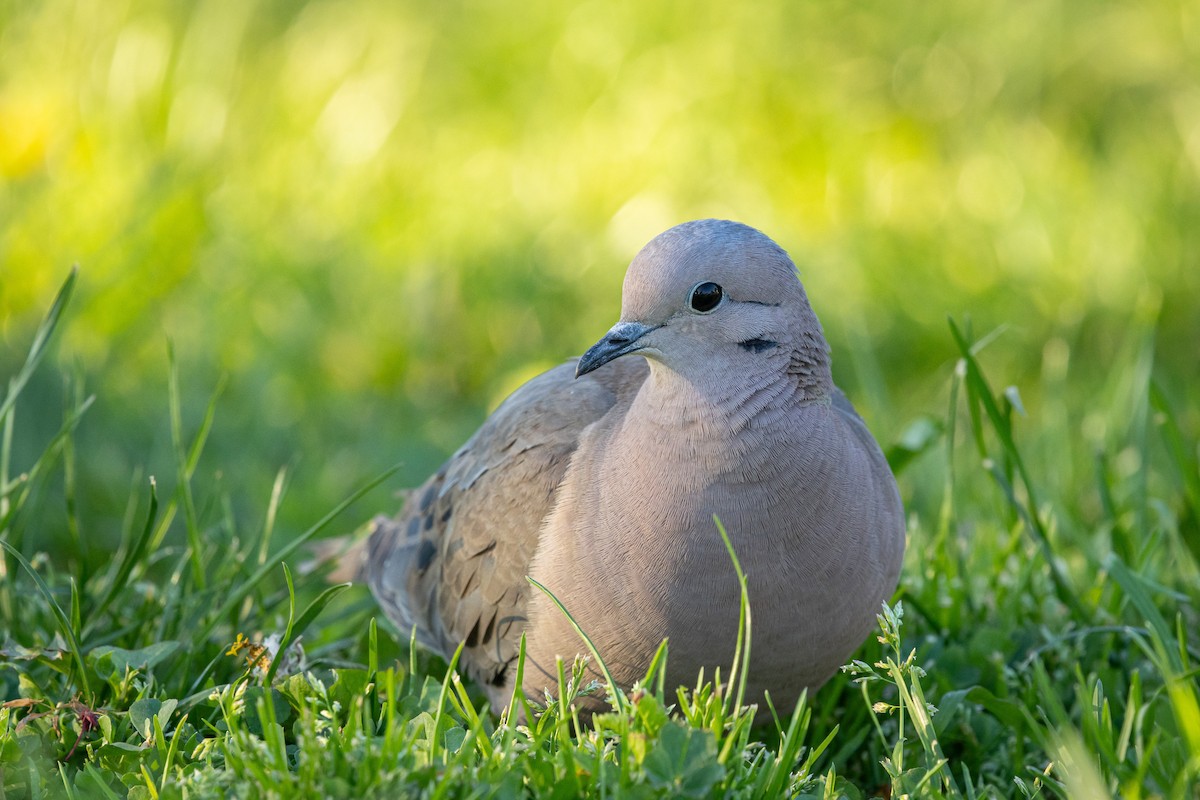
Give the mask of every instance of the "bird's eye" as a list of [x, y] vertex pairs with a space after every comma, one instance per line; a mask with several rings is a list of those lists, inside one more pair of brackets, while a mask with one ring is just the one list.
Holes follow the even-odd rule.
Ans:
[[702, 282], [693, 288], [689, 302], [690, 308], [696, 312], [705, 313], [712, 311], [721, 302], [723, 295], [723, 290], [718, 284], [711, 282]]

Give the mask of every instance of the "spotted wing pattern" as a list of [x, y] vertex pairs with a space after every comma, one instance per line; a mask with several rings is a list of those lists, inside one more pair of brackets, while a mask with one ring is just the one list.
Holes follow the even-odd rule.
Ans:
[[376, 518], [366, 552], [364, 575], [386, 613], [405, 632], [415, 629], [419, 643], [447, 656], [464, 642], [460, 666], [484, 685], [501, 686], [517, 653], [528, 593], [527, 570], [537, 546], [542, 522], [553, 507], [557, 490], [584, 429], [611, 409], [620, 398], [635, 393], [649, 371], [643, 359], [630, 357], [576, 380], [574, 359], [545, 373], [522, 386], [493, 413], [471, 439], [421, 487], [408, 493], [402, 512], [394, 518]]

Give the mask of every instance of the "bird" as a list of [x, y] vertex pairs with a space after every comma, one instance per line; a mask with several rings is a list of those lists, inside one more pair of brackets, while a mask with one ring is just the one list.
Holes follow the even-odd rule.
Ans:
[[[737, 634], [742, 590], [716, 523], [723, 524], [746, 575], [754, 631], [744, 702], [788, 708], [826, 682], [866, 638], [898, 583], [905, 546], [904, 512], [895, 477], [867, 426], [832, 380], [829, 348], [793, 261], [777, 243], [754, 227], [728, 220], [702, 219], [679, 224], [653, 238], [632, 260], [623, 279], [620, 318], [588, 351], [524, 383], [504, 401], [458, 451], [420, 487], [409, 492], [398, 516], [374, 518], [357, 567], [388, 619], [423, 646], [448, 658], [462, 645], [458, 667], [481, 685], [494, 709], [506, 708], [513, 696], [521, 636], [525, 636], [524, 693], [532, 700], [557, 694], [557, 658], [568, 665], [589, 651], [570, 621], [528, 578], [546, 586], [591, 639], [615, 683], [625, 691], [643, 676], [663, 640], [668, 640], [667, 686], [694, 686], [700, 671], [730, 670]], [[606, 708], [602, 698], [584, 701], [590, 711]]]

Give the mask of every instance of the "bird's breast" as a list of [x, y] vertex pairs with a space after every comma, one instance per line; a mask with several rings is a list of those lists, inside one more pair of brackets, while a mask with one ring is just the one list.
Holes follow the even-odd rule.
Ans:
[[[870, 483], [869, 459], [839, 428], [836, 413], [827, 407], [811, 407], [736, 429], [710, 414], [672, 431], [649, 415], [585, 435], [567, 474], [558, 503], [544, 527], [532, 574], [551, 587], [601, 650], [618, 680], [635, 681], [660, 642], [669, 638], [673, 680], [694, 681], [696, 668], [727, 664], [737, 632], [740, 592], [735, 571], [713, 516], [720, 519], [747, 575], [759, 650], [752, 671], [771, 686], [818, 686], [865, 634], [881, 599], [894, 587], [894, 574], [888, 579], [881, 536], [896, 525], [875, 497], [894, 493], [894, 486]], [[530, 614], [530, 651], [544, 660], [578, 647], [577, 637], [558, 611], [535, 597]]]

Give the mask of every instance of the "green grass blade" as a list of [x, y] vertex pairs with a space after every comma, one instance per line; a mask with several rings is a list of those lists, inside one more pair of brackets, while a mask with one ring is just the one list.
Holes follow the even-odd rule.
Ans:
[[9, 478], [12, 460], [13, 435], [15, 426], [15, 414], [11, 410], [0, 419], [3, 429], [0, 433], [0, 518], [7, 516], [9, 504], [8, 496], [14, 485]]
[[730, 675], [730, 682], [737, 681], [737, 688], [730, 711], [734, 712], [742, 707], [744, 702], [750, 662], [752, 627], [752, 618], [749, 600], [747, 579], [727, 531], [718, 517], [714, 513], [713, 518], [733, 565], [740, 587], [739, 625], [733, 664]]
[[373, 682], [378, 671], [378, 631], [376, 618], [372, 616], [369, 621], [367, 654], [368, 658], [367, 662], [368, 666], [368, 680]]
[[572, 627], [584, 642], [604, 677], [617, 711], [621, 713], [628, 713], [628, 703], [623, 691], [616, 683], [595, 645], [587, 634], [579, 625], [564, 605], [549, 589], [532, 577], [526, 575], [526, 580], [548, 597], [551, 601], [567, 619]]
[[130, 576], [137, 565], [145, 562], [148, 556], [147, 545], [153, 533], [157, 516], [158, 504], [155, 479], [151, 477], [149, 483], [150, 497], [146, 521], [139, 536], [125, 551], [115, 569], [110, 575], [107, 586], [100, 600], [90, 612], [91, 621], [88, 626], [100, 623], [102, 616], [121, 589], [125, 587]]
[[[207, 582], [202, 541], [191, 486], [192, 473], [189, 469], [190, 454], [185, 449], [182, 430], [182, 413], [178, 369], [173, 343], [168, 339], [167, 344], [168, 376], [168, 390], [171, 438], [177, 464], [177, 495], [181, 498], [185, 521], [185, 531], [190, 550], [191, 575], [193, 583], [202, 592]], [[199, 457], [194, 443], [192, 450]]]
[[286, 483], [287, 471], [281, 468], [277, 473], [273, 483], [267, 511], [260, 534], [255, 563], [260, 565], [266, 562], [272, 536], [274, 529], [279, 507], [283, 497]]
[[1152, 381], [1149, 387], [1149, 397], [1164, 442], [1173, 462], [1184, 490], [1185, 512], [1179, 522], [1179, 534], [1196, 564], [1200, 564], [1200, 467], [1194, 449], [1190, 450], [1185, 443], [1178, 418], [1160, 385]]
[[[981, 406], [1001, 443], [1002, 449], [1013, 465], [1025, 491], [1027, 499], [1026, 503], [1020, 503], [1006, 478], [1002, 483], [1007, 499], [1025, 523], [1025, 527], [1041, 550], [1046, 561], [1059, 598], [1079, 621], [1086, 623], [1091, 620], [1091, 613], [1083, 607], [1076, 591], [1058, 563], [1046, 529], [1040, 517], [1036, 490], [1013, 438], [1009, 417], [1003, 414], [966, 338], [952, 319], [948, 321], [952, 334], [960, 350], [960, 356], [965, 367], [965, 382], [969, 397]], [[983, 458], [989, 457], [981, 436], [977, 436], [977, 445]], [[1005, 476], [997, 468], [990, 471], [998, 481]]]
[[[0, 532], [10, 531], [15, 517], [21, 509], [34, 486], [43, 475], [49, 471], [62, 451], [63, 444], [75, 431], [83, 417], [96, 399], [92, 395], [66, 418], [55, 435], [46, 446], [42, 454], [28, 471], [10, 487], [19, 483], [21, 489], [14, 500], [9, 496], [6, 510], [0, 517]], [[10, 537], [9, 542], [19, 547], [19, 542]]]
[[[82, 417], [90, 407], [95, 398], [91, 397], [69, 415], [51, 441], [30, 469], [15, 483], [20, 487], [15, 497], [0, 493], [0, 536], [13, 548], [19, 550], [22, 544], [21, 528], [13, 523], [22, 511], [31, 494], [42, 478], [54, 466], [57, 456], [63, 452], [63, 444], [72, 436]], [[17, 599], [13, 593], [13, 582], [10, 578], [16, 570], [7, 555], [0, 554], [0, 613], [11, 619], [15, 617]], [[16, 414], [10, 410], [5, 422], [10, 422]], [[11, 483], [6, 489], [11, 490], [15, 487]]]
[[290, 569], [286, 563], [281, 563], [286, 585], [288, 604], [288, 613], [286, 625], [277, 650], [270, 662], [262, 684], [267, 687], [271, 686], [278, 667], [284, 658], [292, 636], [296, 609], [294, 584]]
[[[291, 645], [302, 636], [319, 614], [339, 595], [354, 584], [347, 582], [328, 587], [310, 603], [293, 624], [289, 619], [289, 625], [284, 637], [280, 643], [277, 656], [272, 662], [265, 680], [264, 684], [269, 686], [281, 661], [283, 656]], [[292, 588], [290, 582], [290, 570], [289, 573], [289, 593]], [[286, 563], [283, 568], [287, 570]]]
[[[78, 497], [77, 462], [73, 436], [67, 436], [62, 441], [63, 483], [63, 496], [66, 514], [68, 537], [74, 550], [78, 555], [79, 569], [79, 581], [82, 585], [87, 583], [90, 566], [90, 549], [87, 537], [82, 536], [78, 510]], [[69, 408], [79, 409], [88, 401], [83, 392], [83, 381], [81, 377], [73, 381], [64, 379], [64, 393], [72, 398]], [[64, 418], [64, 423], [70, 418], [71, 412], [67, 412]]]
[[429, 761], [431, 765], [436, 766], [440, 739], [440, 732], [445, 715], [452, 677], [455, 673], [466, 641], [459, 644], [448, 666], [447, 671], [442, 683], [433, 720], [433, 730], [430, 738]]
[[24, 364], [10, 381], [7, 393], [0, 405], [0, 419], [4, 418], [11, 410], [21, 392], [45, 355], [52, 337], [60, 322], [72, 295], [78, 272], [78, 267], [72, 267], [66, 279], [60, 288], [48, 312], [36, 330]]
[[50, 607], [73, 658], [73, 668], [79, 683], [79, 687], [90, 705], [94, 701], [94, 696], [88, 678], [86, 665], [76, 630], [72, 625], [69, 617], [55, 599], [48, 585], [21, 553], [4, 540], [0, 540], [0, 544], [23, 568], [32, 578], [39, 592]]
[[1162, 645], [1162, 649], [1169, 662], [1169, 670], [1175, 674], [1183, 673], [1184, 669], [1182, 657], [1176, 649], [1165, 645], [1173, 639], [1170, 626], [1146, 590], [1143, 579], [1134, 573], [1114, 554], [1110, 554], [1105, 563], [1106, 570], [1111, 574], [1143, 620], [1147, 623], [1152, 633], [1152, 638]]
[[165, 538], [183, 499], [182, 491], [185, 486], [190, 490], [190, 484], [197, 464], [212, 428], [218, 398], [223, 390], [224, 378], [219, 380], [208, 400], [205, 413], [200, 426], [185, 455], [183, 451], [181, 408], [175, 408], [179, 398], [171, 399], [171, 391], [178, 392], [178, 379], [176, 374], [173, 347], [168, 341], [169, 380], [168, 384], [169, 406], [171, 418], [172, 444], [176, 459], [176, 471], [179, 484], [164, 512], [151, 543], [150, 550], [157, 550]]
[[669, 642], [665, 638], [660, 644], [653, 657], [643, 679], [643, 685], [653, 685], [658, 699], [664, 699], [665, 675], [668, 656]]
[[530, 710], [527, 699], [524, 697], [523, 682], [526, 653], [526, 635], [522, 631], [518, 644], [518, 653], [514, 673], [513, 684], [514, 690], [512, 695], [503, 720], [511, 725], [522, 716], [528, 721], [531, 717]]
[[228, 592], [224, 601], [199, 629], [195, 638], [201, 640], [206, 639], [216, 626], [251, 593], [274, 568], [274, 565], [284, 560], [303, 546], [358, 500], [394, 474], [402, 465], [396, 464], [357, 489], [309, 528], [282, 547], [267, 562], [256, 569], [249, 578]]

